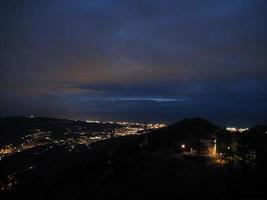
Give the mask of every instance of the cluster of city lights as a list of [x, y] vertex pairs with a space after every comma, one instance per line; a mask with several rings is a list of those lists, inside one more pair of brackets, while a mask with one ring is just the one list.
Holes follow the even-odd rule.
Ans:
[[[146, 133], [151, 130], [165, 127], [165, 124], [148, 124], [125, 122], [101, 122], [97, 121], [87, 120], [86, 123], [118, 124], [122, 126], [111, 131], [106, 130], [99, 132], [85, 132], [82, 126], [76, 127], [77, 129], [74, 131], [69, 128], [66, 128], [66, 132], [59, 134], [54, 134], [49, 131], [43, 131], [39, 129], [29, 130], [29, 134], [21, 137], [21, 141], [17, 144], [8, 144], [0, 146], [0, 162], [5, 157], [30, 149], [41, 146], [45, 146], [39, 151], [33, 154], [37, 155], [41, 154], [51, 149], [56, 145], [64, 148], [68, 151], [79, 151], [79, 145], [85, 145], [89, 149], [93, 148], [89, 144], [102, 140], [105, 140], [111, 138], [124, 136], [131, 135], [138, 135]], [[17, 172], [12, 173], [14, 174], [9, 175], [4, 183], [0, 181], [0, 190], [10, 190], [13, 186], [17, 184], [16, 176], [15, 176]], [[31, 167], [24, 170], [29, 170], [33, 168]], [[35, 116], [31, 116], [32, 118]]]
[[67, 128], [65, 134], [64, 132], [64, 137], [54, 139], [52, 133], [48, 131], [42, 131], [39, 129], [34, 130], [29, 134], [21, 138], [22, 142], [18, 145], [9, 144], [4, 146], [0, 147], [0, 161], [4, 157], [19, 152], [39, 146], [50, 144], [63, 145], [71, 151], [78, 145], [84, 144], [85, 145], [89, 145], [94, 142], [101, 140], [110, 139], [108, 138], [117, 137], [131, 135], [139, 135], [147, 132], [147, 130], [162, 128], [166, 126], [165, 124], [156, 124], [148, 123], [150, 124], [141, 123], [125, 122], [127, 121], [121, 122], [112, 122], [110, 121], [106, 122], [102, 122], [91, 120], [87, 120], [86, 123], [101, 123], [105, 124], [108, 123], [123, 125], [121, 128], [114, 129], [114, 131], [108, 132], [97, 132], [91, 133], [93, 132], [87, 133], [82, 131], [82, 127], [78, 127], [78, 131], [74, 132]]
[[111, 121], [107, 121], [101, 122], [97, 120], [86, 120], [87, 123], [98, 123], [109, 124], [107, 123], [112, 124], [117, 124], [125, 126], [140, 126], [145, 127], [149, 129], [153, 129], [162, 128], [166, 126], [166, 124], [162, 123], [154, 123], [156, 124], [148, 123], [141, 123], [135, 122], [121, 121], [117, 121], [115, 122]]
[[239, 128], [231, 127], [227, 127], [226, 130], [233, 133], [241, 133], [245, 131], [249, 130], [249, 128]]

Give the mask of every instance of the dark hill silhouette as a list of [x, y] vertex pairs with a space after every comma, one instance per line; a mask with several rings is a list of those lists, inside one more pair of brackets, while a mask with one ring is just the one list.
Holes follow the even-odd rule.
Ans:
[[220, 127], [216, 125], [215, 125], [208, 121], [202, 118], [190, 118], [192, 119], [187, 118], [167, 127], [164, 131], [166, 132], [175, 133], [176, 131], [180, 131], [177, 133], [180, 135], [191, 133], [189, 134], [194, 134], [197, 136], [204, 136], [208, 134], [214, 134], [214, 132], [220, 129]]
[[266, 134], [267, 128], [267, 126], [265, 125], [257, 125], [255, 126], [251, 128], [250, 128], [248, 132], [252, 134]]
[[219, 126], [215, 125], [208, 121], [204, 119], [200, 118], [189, 118], [180, 121], [169, 126], [152, 132], [149, 134], [149, 138], [150, 142], [153, 146], [170, 146], [177, 145], [177, 143], [185, 141], [196, 141], [204, 137], [206, 138], [211, 136], [213, 137], [217, 135], [217, 134], [221, 129]]

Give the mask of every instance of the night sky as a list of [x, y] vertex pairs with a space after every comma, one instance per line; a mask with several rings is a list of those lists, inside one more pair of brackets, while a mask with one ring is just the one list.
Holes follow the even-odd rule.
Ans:
[[228, 125], [248, 126], [267, 121], [267, 0], [187, 0], [181, 1], [175, 0], [63, 0], [0, 0], [0, 116], [27, 115], [33, 115], [77, 119], [145, 121], [152, 122], [174, 122], [186, 117], [204, 117], [223, 126]]

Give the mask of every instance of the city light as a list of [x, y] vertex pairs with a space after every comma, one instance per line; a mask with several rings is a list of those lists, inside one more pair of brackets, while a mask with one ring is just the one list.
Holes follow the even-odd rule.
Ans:
[[108, 139], [112, 137], [120, 137], [130, 135], [140, 135], [148, 132], [154, 129], [164, 128], [166, 125], [162, 123], [160, 124], [156, 123], [156, 124], [149, 123], [149, 124], [142, 123], [128, 122], [127, 121], [121, 122], [110, 122], [112, 121], [104, 122], [90, 120], [86, 120], [87, 123], [98, 123], [107, 124], [105, 123], [114, 124], [119, 124], [123, 126], [116, 129], [112, 132], [108, 130], [104, 130], [103, 132], [87, 132], [83, 131], [83, 126], [78, 126], [74, 136], [71, 129], [66, 128], [66, 132], [64, 132], [62, 138], [58, 138], [54, 139], [53, 134], [49, 131], [43, 131], [39, 129], [32, 130], [30, 133], [21, 138], [21, 143], [17, 145], [7, 144], [9, 145], [0, 146], [0, 156], [2, 157], [12, 155], [12, 154], [36, 147], [45, 145], [50, 144], [65, 146], [68, 150], [73, 151], [77, 145], [88, 145], [95, 142]]
[[226, 130], [232, 133], [241, 133], [245, 131], [249, 130], [249, 128], [239, 128], [231, 127], [227, 127]]

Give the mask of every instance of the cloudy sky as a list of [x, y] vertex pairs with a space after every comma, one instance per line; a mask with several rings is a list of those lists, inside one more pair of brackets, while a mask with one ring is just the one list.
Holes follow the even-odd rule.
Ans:
[[246, 126], [267, 121], [267, 11], [267, 1], [261, 0], [138, 0], [1, 0], [0, 5], [0, 116], [22, 115], [27, 116], [32, 115], [59, 117], [75, 119], [110, 120], [151, 121], [173, 122], [186, 117], [200, 116], [222, 125], [233, 125]]

